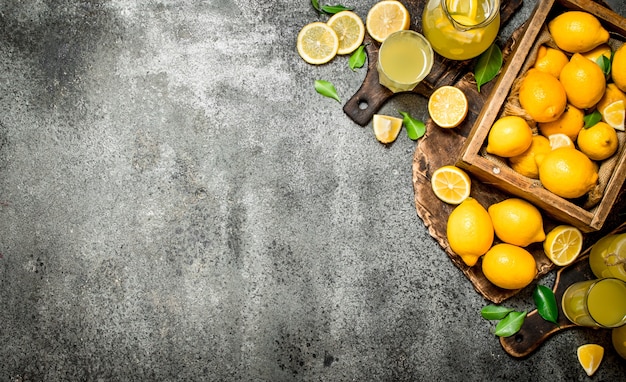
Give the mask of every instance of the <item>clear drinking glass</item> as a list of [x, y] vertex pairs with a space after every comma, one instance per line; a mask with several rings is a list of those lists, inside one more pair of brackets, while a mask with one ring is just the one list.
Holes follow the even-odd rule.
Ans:
[[626, 324], [626, 282], [615, 278], [606, 278], [602, 279], [583, 281], [572, 284], [564, 293], [562, 299], [562, 309], [565, 315], [572, 323], [582, 326], [600, 328], [614, 328]]
[[429, 74], [433, 64], [434, 53], [428, 41], [420, 34], [411, 30], [402, 30], [391, 34], [384, 40], [380, 48], [377, 65], [380, 84], [395, 92], [410, 91]]

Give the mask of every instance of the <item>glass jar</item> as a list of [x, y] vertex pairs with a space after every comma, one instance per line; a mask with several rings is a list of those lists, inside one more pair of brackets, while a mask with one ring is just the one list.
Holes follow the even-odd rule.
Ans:
[[489, 48], [497, 36], [500, 24], [500, 0], [428, 0], [422, 16], [422, 22], [423, 34], [429, 41], [434, 51], [444, 57], [455, 60], [464, 60], [476, 57]]

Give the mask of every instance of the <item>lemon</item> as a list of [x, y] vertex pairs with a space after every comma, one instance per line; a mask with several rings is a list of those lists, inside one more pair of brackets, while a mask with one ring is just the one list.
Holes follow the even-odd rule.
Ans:
[[541, 71], [537, 69], [531, 68], [526, 73], [521, 83], [519, 93], [519, 102], [523, 109], [537, 122], [549, 122], [558, 119], [565, 110], [567, 103], [566, 91], [561, 83], [558, 79], [550, 74]]
[[455, 166], [449, 165], [438, 168], [433, 174], [431, 178], [431, 182], [432, 188], [436, 196], [441, 200], [450, 204], [459, 204], [469, 197], [471, 190], [471, 181], [466, 172]]
[[487, 145], [486, 150], [488, 153], [508, 158], [522, 154], [529, 148], [532, 142], [532, 130], [526, 121], [522, 118], [518, 116], [504, 116], [495, 121], [490, 130], [487, 139]]
[[362, 43], [364, 38], [365, 32], [364, 24], [360, 17], [355, 13], [351, 11], [342, 11], [331, 16], [327, 23], [336, 33], [339, 39], [339, 45], [337, 54], [341, 55], [353, 53]]
[[618, 147], [618, 137], [614, 128], [604, 122], [600, 122], [588, 128], [585, 128], [581, 130], [578, 136], [577, 143], [579, 150], [586, 154], [590, 159], [600, 161], [608, 158], [616, 152]]
[[366, 27], [367, 31], [372, 38], [379, 42], [383, 42], [385, 38], [396, 31], [409, 29], [410, 23], [410, 16], [408, 11], [404, 5], [399, 1], [385, 0], [377, 3], [370, 9], [366, 18]]
[[616, 328], [612, 329], [611, 337], [613, 346], [616, 351], [621, 358], [626, 359], [626, 325]]
[[558, 79], [564, 65], [568, 63], [569, 61], [568, 57], [561, 50], [541, 45], [537, 52], [537, 57], [533, 67], [538, 70], [551, 75]]
[[543, 227], [543, 220], [540, 211], [532, 204], [524, 200], [517, 198], [509, 198], [489, 206], [488, 211], [493, 224], [496, 236], [504, 242], [522, 247], [526, 247], [532, 243], [545, 241], [546, 236]]
[[549, 31], [558, 47], [563, 50], [572, 53], [576, 53], [587, 52], [602, 44], [607, 43], [609, 39], [609, 34], [596, 17], [589, 13], [581, 11], [568, 11], [559, 15], [548, 23]]
[[582, 249], [583, 240], [583, 236], [580, 230], [575, 227], [567, 225], [559, 225], [550, 231], [546, 236], [543, 246], [544, 252], [549, 259], [557, 266], [563, 266], [571, 264], [579, 255]]
[[613, 57], [611, 69], [611, 73], [612, 79], [619, 89], [626, 92], [626, 44], [622, 44], [615, 52]]
[[605, 58], [610, 59], [611, 57], [612, 52], [611, 47], [607, 44], [602, 44], [589, 51], [582, 53], [581, 54], [586, 58], [594, 62], [598, 63], [598, 59], [602, 56], [607, 57]]
[[307, 62], [311, 64], [323, 64], [328, 62], [336, 56], [339, 46], [339, 39], [335, 31], [325, 23], [321, 22], [314, 22], [304, 26], [300, 31], [297, 37], [297, 50], [300, 56]]
[[403, 121], [402, 119], [385, 115], [375, 114], [372, 121], [374, 131], [376, 139], [382, 143], [386, 144], [395, 141], [401, 129]]
[[567, 135], [572, 141], [575, 141], [579, 132], [584, 127], [584, 112], [570, 104], [567, 104], [566, 109], [557, 120], [549, 122], [538, 123], [538, 127], [541, 134], [547, 137], [553, 134], [560, 133]]
[[588, 376], [592, 376], [598, 369], [603, 358], [604, 352], [604, 348], [597, 344], [587, 344], [577, 347], [577, 357], [579, 362], [585, 371]]
[[599, 65], [585, 58], [576, 52], [571, 58], [569, 62], [563, 68], [560, 75], [560, 80], [567, 96], [568, 101], [577, 108], [584, 109], [590, 108], [600, 101], [605, 91], [606, 85], [605, 75]]
[[532, 254], [523, 248], [507, 243], [495, 244], [483, 257], [482, 262], [482, 270], [485, 276], [490, 282], [499, 287], [505, 289], [520, 289], [525, 287], [531, 283], [537, 274], [536, 262]]
[[428, 106], [429, 114], [432, 120], [439, 126], [445, 128], [452, 128], [458, 126], [466, 117], [468, 110], [468, 102], [466, 97], [462, 90], [453, 86], [445, 86], [438, 87], [429, 97]]
[[538, 170], [537, 157], [544, 155], [550, 151], [551, 151], [550, 143], [548, 139], [541, 135], [532, 136], [532, 142], [529, 148], [522, 154], [509, 158], [509, 164], [513, 170], [523, 175], [533, 179], [538, 179]]
[[571, 138], [567, 135], [562, 133], [557, 133], [549, 136], [549, 141], [551, 149], [553, 150], [564, 147], [573, 148], [575, 147], [573, 142]]
[[469, 197], [455, 207], [448, 218], [446, 234], [449, 245], [453, 252], [460, 256], [466, 265], [471, 266], [475, 265], [479, 257], [486, 253], [493, 243], [494, 235], [494, 231], [490, 216], [485, 208], [475, 198]]
[[595, 186], [598, 179], [598, 175], [595, 164], [584, 154], [574, 148], [559, 148], [548, 153], [543, 159], [539, 167], [539, 178], [543, 186], [548, 190], [555, 194], [564, 198], [577, 198], [583, 195], [589, 191]]
[[606, 107], [615, 102], [620, 100], [626, 102], [626, 93], [620, 90], [615, 83], [608, 83], [606, 87], [602, 97], [599, 101], [596, 106], [597, 110], [602, 113]]
[[612, 127], [617, 130], [625, 131], [626, 109], [626, 104], [624, 100], [620, 100], [614, 102], [603, 109], [601, 113], [602, 116], [602, 120]]

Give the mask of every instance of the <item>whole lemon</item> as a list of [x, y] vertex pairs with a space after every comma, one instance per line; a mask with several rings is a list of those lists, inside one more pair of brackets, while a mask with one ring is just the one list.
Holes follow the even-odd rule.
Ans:
[[567, 11], [556, 17], [548, 23], [549, 31], [558, 47], [563, 50], [572, 53], [576, 53], [587, 52], [602, 44], [607, 43], [609, 39], [609, 34], [596, 17], [589, 13], [581, 11]]
[[513, 170], [523, 175], [533, 179], [538, 179], [539, 175], [536, 157], [540, 155], [544, 155], [551, 151], [550, 141], [545, 136], [539, 135], [532, 136], [532, 142], [529, 148], [522, 154], [509, 158], [509, 164]]
[[614, 55], [611, 68], [611, 75], [614, 82], [618, 88], [625, 92], [626, 92], [626, 44], [622, 44], [615, 52]]
[[501, 243], [493, 246], [484, 256], [482, 262], [482, 270], [485, 276], [490, 282], [499, 287], [505, 289], [520, 289], [525, 287], [531, 283], [537, 274], [536, 262], [532, 254], [523, 248], [507, 243]]
[[532, 130], [526, 121], [522, 118], [518, 116], [506, 116], [500, 118], [494, 122], [488, 134], [486, 151], [491, 154], [497, 155], [503, 157], [511, 157], [521, 154], [529, 148], [532, 142]]
[[571, 57], [569, 62], [563, 68], [560, 75], [560, 80], [570, 103], [581, 109], [586, 109], [595, 105], [603, 96], [606, 86], [605, 76], [599, 65], [577, 53]]
[[567, 102], [566, 92], [561, 82], [554, 76], [531, 67], [526, 73], [521, 83], [519, 93], [519, 102], [523, 109], [537, 122], [548, 122], [556, 120], [564, 112]]
[[545, 156], [539, 166], [539, 178], [543, 186], [548, 190], [555, 194], [564, 198], [576, 198], [582, 196], [589, 191], [595, 186], [598, 179], [598, 173], [595, 165], [585, 154], [574, 148], [566, 147], [562, 147], [552, 151]]
[[614, 128], [604, 122], [599, 122], [592, 126], [581, 130], [578, 136], [577, 142], [579, 150], [586, 154], [590, 159], [600, 161], [608, 158], [616, 152], [618, 147], [618, 137]]
[[496, 236], [504, 242], [522, 247], [526, 247], [532, 243], [538, 242], [542, 242], [546, 237], [544, 229], [542, 216], [539, 210], [532, 204], [524, 200], [517, 198], [509, 198], [489, 206], [488, 211], [492, 221]]
[[547, 137], [551, 135], [561, 133], [566, 135], [573, 141], [575, 141], [580, 131], [584, 125], [584, 112], [569, 103], [564, 112], [557, 120], [549, 122], [538, 123], [538, 127], [541, 134]]
[[462, 258], [463, 261], [469, 266], [475, 265], [479, 257], [486, 253], [492, 245], [494, 237], [494, 231], [490, 216], [485, 208], [474, 198], [468, 197], [451, 212], [447, 222], [447, 230], [446, 234], [451, 249]]
[[568, 57], [561, 50], [549, 47], [543, 45], [539, 47], [537, 53], [537, 57], [533, 67], [541, 71], [549, 74], [557, 78], [558, 78], [563, 67], [563, 66], [569, 62]]

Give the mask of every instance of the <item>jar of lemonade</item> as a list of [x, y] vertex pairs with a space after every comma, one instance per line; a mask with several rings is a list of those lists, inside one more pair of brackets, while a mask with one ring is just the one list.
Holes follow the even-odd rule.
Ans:
[[589, 256], [589, 261], [590, 267], [595, 276], [599, 278], [606, 278], [611, 277], [620, 279], [626, 282], [626, 233], [614, 234], [608, 235], [602, 238], [592, 246]]
[[434, 51], [447, 58], [455, 60], [464, 60], [476, 57], [489, 48], [498, 34], [500, 22], [500, 0], [428, 0], [422, 16], [422, 22], [423, 34], [429, 41]]

